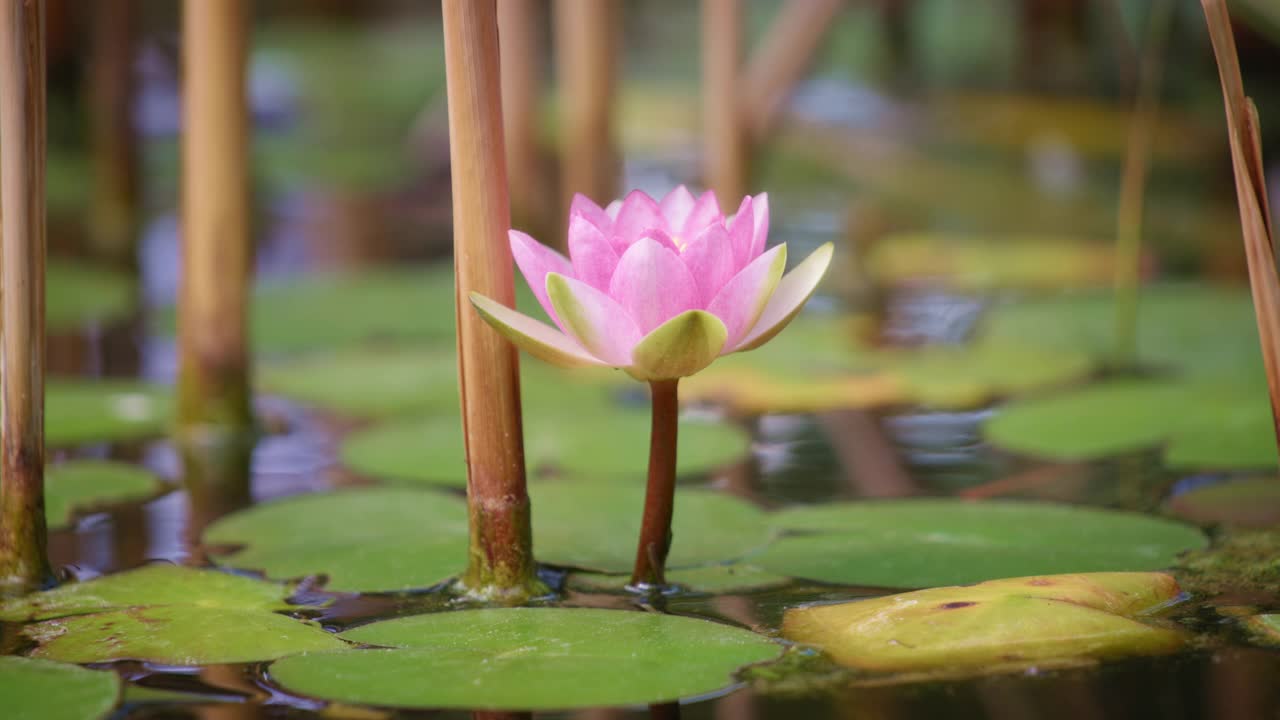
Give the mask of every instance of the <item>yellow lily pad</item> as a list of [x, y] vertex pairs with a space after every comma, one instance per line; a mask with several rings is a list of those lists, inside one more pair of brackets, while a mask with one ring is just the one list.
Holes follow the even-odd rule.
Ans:
[[1173, 577], [1160, 573], [1094, 573], [1038, 576], [988, 581], [973, 586], [943, 587], [847, 603], [791, 609], [784, 616], [783, 633], [788, 639], [819, 647], [842, 665], [875, 672], [980, 671], [1075, 659], [1101, 659], [1174, 652], [1185, 644], [1181, 632], [1141, 622], [1136, 617], [1177, 599], [1180, 592]]
[[1075, 238], [1002, 235], [974, 236], [912, 233], [888, 236], [877, 241], [866, 257], [866, 269], [871, 277], [883, 284], [896, 285], [919, 283], [939, 286], [958, 291], [985, 291], [1010, 288], [1039, 290], [1075, 287], [1107, 286], [1113, 281], [1115, 252], [1112, 245]]

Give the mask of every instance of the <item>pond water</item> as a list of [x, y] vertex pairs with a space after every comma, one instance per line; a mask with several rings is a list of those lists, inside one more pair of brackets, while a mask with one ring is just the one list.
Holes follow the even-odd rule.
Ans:
[[[1175, 607], [1166, 617], [1197, 633], [1192, 648], [1171, 656], [1111, 661], [1100, 666], [1031, 670], [968, 678], [819, 682], [802, 675], [782, 683], [758, 683], [674, 706], [547, 713], [546, 717], [830, 718], [1044, 718], [1069, 717], [1260, 718], [1280, 715], [1280, 653], [1257, 647], [1215, 608], [1243, 604], [1267, 610], [1280, 608], [1280, 596], [1193, 598]], [[771, 414], [745, 424], [752, 437], [750, 457], [689, 481], [770, 509], [853, 499], [938, 495], [977, 499], [1011, 497], [1043, 499], [1151, 512], [1186, 475], [1165, 469], [1153, 449], [1090, 462], [1044, 462], [1003, 452], [983, 442], [980, 427], [999, 407], [940, 412], [902, 407], [892, 410], [843, 410], [812, 414]], [[203, 564], [206, 550], [193, 541], [201, 523], [243, 504], [373, 481], [343, 466], [338, 447], [342, 436], [368, 423], [264, 393], [258, 404], [270, 431], [254, 450], [250, 473], [251, 498], [235, 498], [213, 510], [194, 507], [188, 492], [178, 488], [146, 502], [118, 505], [81, 517], [73, 528], [52, 533], [52, 562], [83, 579], [156, 562]], [[202, 717], [209, 718], [378, 717], [357, 709], [327, 709], [324, 702], [290, 693], [273, 684], [264, 663], [178, 668], [123, 661], [109, 666], [130, 682], [118, 718]], [[714, 620], [775, 636], [787, 607], [881, 595], [887, 588], [838, 586], [794, 580], [765, 590], [716, 595], [686, 592], [657, 600], [659, 611]], [[73, 333], [54, 341], [56, 367], [85, 374], [172, 376], [174, 351], [169, 340], [130, 322], [86, 334]], [[984, 304], [971, 296], [934, 292], [898, 292], [888, 296], [883, 335], [948, 344], [968, 335]], [[343, 596], [327, 608], [305, 612], [333, 633], [381, 619], [441, 610], [439, 595], [419, 594]], [[168, 441], [96, 444], [55, 451], [53, 458], [110, 458], [146, 465], [168, 479], [181, 477], [181, 462]], [[556, 605], [650, 610], [649, 601], [619, 592], [587, 592], [564, 586]], [[161, 230], [148, 240], [143, 285], [149, 288], [173, 287], [168, 277], [149, 277], [170, 264], [153, 258], [171, 257], [173, 236]], [[285, 229], [273, 234], [263, 257], [301, 257], [307, 250], [288, 246], [306, 235]], [[817, 220], [802, 224], [797, 236], [822, 237]], [[548, 567], [547, 581], [563, 585], [564, 574]], [[439, 712], [431, 717], [466, 717], [465, 712]], [[814, 313], [832, 303], [819, 298]]]

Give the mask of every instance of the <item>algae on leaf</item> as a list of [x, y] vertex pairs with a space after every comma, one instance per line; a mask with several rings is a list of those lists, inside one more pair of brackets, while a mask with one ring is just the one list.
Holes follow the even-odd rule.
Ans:
[[576, 608], [514, 608], [435, 613], [373, 623], [342, 634], [349, 641], [387, 647], [300, 655], [277, 661], [267, 670], [271, 680], [294, 692], [334, 701], [400, 708], [441, 708], [545, 710], [658, 703], [709, 693], [730, 686], [739, 667], [775, 658], [781, 648], [770, 640], [750, 632], [714, 622], [663, 614]]

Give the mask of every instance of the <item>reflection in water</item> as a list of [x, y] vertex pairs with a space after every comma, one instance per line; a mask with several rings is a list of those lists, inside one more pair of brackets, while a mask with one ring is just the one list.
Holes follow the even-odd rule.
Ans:
[[203, 530], [218, 518], [252, 504], [252, 486], [250, 470], [256, 437], [247, 433], [218, 434], [217, 442], [207, 442], [207, 438], [189, 436], [180, 448], [183, 467], [182, 483], [188, 498], [188, 516], [184, 538], [190, 551], [189, 561], [198, 564], [205, 562], [199, 542]]

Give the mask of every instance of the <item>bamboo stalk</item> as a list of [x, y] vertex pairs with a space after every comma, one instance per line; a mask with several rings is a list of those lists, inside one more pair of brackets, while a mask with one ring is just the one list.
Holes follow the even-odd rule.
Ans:
[[557, 71], [563, 112], [563, 131], [560, 146], [562, 210], [568, 211], [574, 193], [581, 193], [602, 205], [615, 198], [619, 163], [614, 137], [614, 104], [617, 60], [619, 8], [616, 0], [554, 0], [553, 7]]
[[678, 379], [651, 382], [652, 412], [649, 465], [644, 509], [631, 586], [639, 590], [661, 588], [665, 583], [665, 563], [670, 549], [676, 475], [676, 464], [678, 440]]
[[248, 0], [185, 0], [183, 11], [183, 104], [184, 130], [182, 140], [182, 280], [178, 306], [180, 352], [178, 419], [182, 434], [243, 434], [253, 426], [250, 396], [250, 355], [247, 334], [247, 306], [253, 258], [251, 231], [248, 118], [246, 90]]
[[701, 21], [704, 158], [704, 182], [727, 207], [733, 207], [746, 193], [748, 174], [748, 150], [746, 130], [741, 111], [739, 75], [742, 52], [742, 0], [703, 0]]
[[137, 12], [137, 0], [99, 0], [93, 7], [89, 68], [90, 142], [92, 181], [89, 238], [94, 254], [120, 266], [132, 267], [136, 266], [135, 241], [140, 210], [139, 173], [139, 153], [132, 115], [136, 84], [133, 68]]
[[469, 563], [461, 583], [472, 595], [508, 602], [519, 602], [541, 591], [535, 575], [523, 449], [518, 366], [515, 348], [471, 310], [467, 297], [474, 291], [514, 307], [513, 261], [507, 238], [509, 214], [500, 99], [497, 18], [494, 0], [443, 0], [447, 93], [450, 135], [460, 394], [467, 463], [470, 524]]
[[1257, 111], [1252, 101], [1245, 95], [1228, 10], [1223, 0], [1202, 0], [1223, 89], [1229, 139], [1249, 275], [1277, 438], [1280, 444], [1280, 278], [1277, 273], [1273, 242], [1274, 234], [1266, 184]]
[[749, 60], [739, 91], [742, 98], [742, 118], [753, 141], [760, 142], [776, 122], [783, 104], [812, 62], [833, 22], [844, 7], [844, 0], [788, 0], [782, 8], [761, 43]]
[[1137, 341], [1142, 232], [1146, 182], [1149, 168], [1151, 137], [1158, 114], [1165, 49], [1174, 9], [1173, 0], [1155, 0], [1151, 7], [1133, 111], [1117, 212], [1117, 241], [1114, 283], [1116, 299], [1114, 363], [1120, 367], [1132, 367], [1137, 361]]
[[554, 190], [549, 194], [539, 147], [539, 102], [543, 79], [542, 46], [539, 29], [540, 12], [546, 3], [535, 0], [503, 0], [497, 4], [499, 29], [501, 86], [504, 132], [512, 217], [515, 225], [542, 230], [556, 214], [552, 214]]
[[52, 581], [47, 555], [47, 533], [44, 508], [44, 361], [45, 339], [45, 137], [46, 127], [44, 21], [44, 3], [19, 0], [5, 0], [0, 18], [0, 234], [0, 401], [0, 549], [0, 595], [26, 593]]

